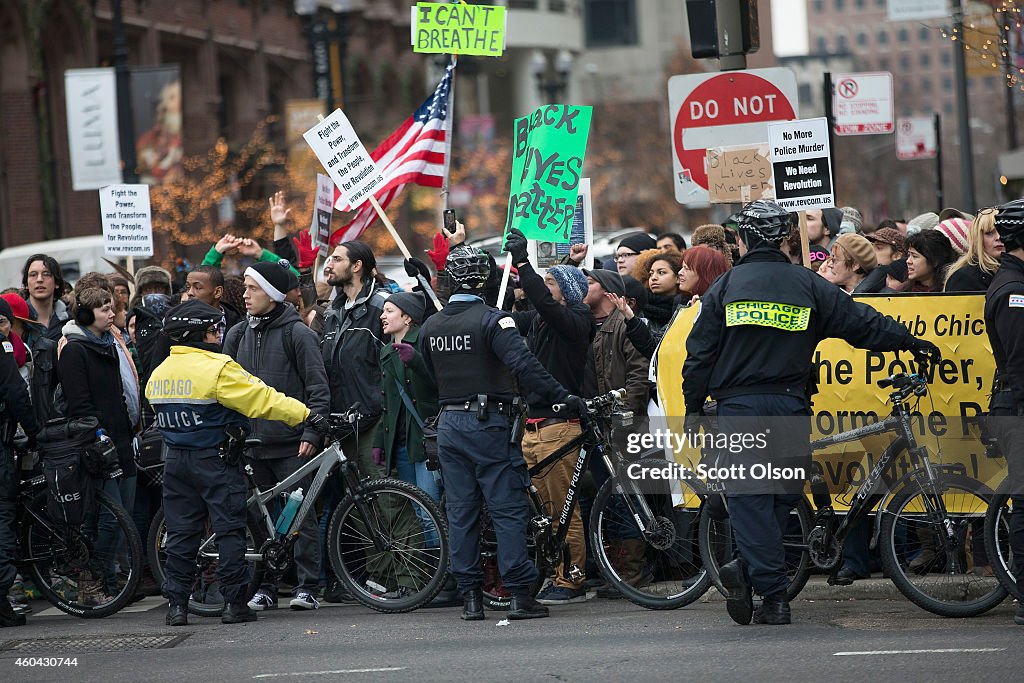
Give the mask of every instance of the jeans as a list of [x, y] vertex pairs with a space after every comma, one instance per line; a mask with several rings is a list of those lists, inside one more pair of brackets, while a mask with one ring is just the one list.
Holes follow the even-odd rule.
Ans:
[[[425, 460], [417, 463], [410, 463], [407, 448], [404, 444], [395, 448], [395, 459], [398, 477], [403, 481], [414, 484], [425, 492], [436, 502], [440, 502], [440, 489], [434, 478], [434, 473], [427, 469]], [[416, 513], [424, 530], [424, 545], [429, 548], [439, 547], [439, 540], [436, 528], [426, 515], [423, 509], [417, 506]]]
[[[117, 583], [118, 568], [117, 557], [120, 550], [124, 547], [124, 539], [116, 519], [107, 509], [101, 509], [96, 523], [97, 537], [96, 549], [99, 561], [102, 562], [104, 586], [108, 594], [116, 594], [119, 590]], [[134, 509], [137, 475], [123, 476], [117, 479], [103, 479], [99, 488], [126, 510], [130, 517]]]

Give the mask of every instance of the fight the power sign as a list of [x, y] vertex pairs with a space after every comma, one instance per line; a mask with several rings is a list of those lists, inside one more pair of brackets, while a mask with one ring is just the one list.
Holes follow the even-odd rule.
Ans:
[[774, 183], [777, 203], [787, 209], [798, 211], [819, 208], [827, 208], [835, 206], [830, 160], [827, 119], [823, 117], [772, 124], [768, 125], [768, 134]]

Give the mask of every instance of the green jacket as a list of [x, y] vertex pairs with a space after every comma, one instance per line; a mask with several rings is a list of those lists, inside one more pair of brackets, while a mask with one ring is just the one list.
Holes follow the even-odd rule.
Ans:
[[[202, 261], [201, 265], [209, 265], [220, 268], [224, 255], [218, 252], [215, 247], [211, 247]], [[261, 256], [256, 260], [277, 263], [280, 259], [280, 257], [267, 249], [263, 249]], [[298, 278], [301, 273], [292, 265], [291, 269]]]
[[[382, 375], [383, 413], [376, 432], [374, 447], [384, 448], [388, 472], [394, 465], [394, 447], [399, 417], [404, 404], [395, 379], [399, 380], [423, 420], [427, 420], [439, 413], [439, 402], [436, 386], [430, 377], [421, 354], [417, 349], [408, 367], [402, 363], [396, 350], [388, 343], [381, 348], [379, 359]], [[405, 439], [410, 462], [416, 463], [424, 459], [421, 429], [414, 419], [407, 415], [404, 421]], [[419, 326], [412, 326], [402, 341], [416, 347], [420, 331]]]

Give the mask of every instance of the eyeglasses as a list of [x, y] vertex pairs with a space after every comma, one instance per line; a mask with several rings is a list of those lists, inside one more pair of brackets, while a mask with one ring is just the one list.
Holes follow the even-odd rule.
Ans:
[[616, 261], [623, 261], [630, 257], [634, 257], [639, 255], [639, 252], [620, 252], [615, 254], [614, 259]]

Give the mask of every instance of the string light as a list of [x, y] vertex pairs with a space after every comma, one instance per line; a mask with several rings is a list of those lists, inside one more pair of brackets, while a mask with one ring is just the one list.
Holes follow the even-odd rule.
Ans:
[[[969, 20], [965, 25], [949, 27], [937, 27], [942, 37], [954, 43], [961, 41], [965, 54], [976, 55], [979, 61], [987, 68], [998, 70], [1005, 68], [1024, 74], [1024, 69], [1017, 66], [1010, 48], [1012, 34], [1017, 33], [1018, 51], [1024, 48], [1024, 36], [1021, 31], [1024, 20], [1022, 13], [1021, 0], [1001, 0], [997, 3], [991, 3], [995, 34], [987, 33], [982, 25]], [[1013, 74], [1006, 73], [1006, 87], [1024, 89], [1024, 83]], [[973, 46], [966, 33], [967, 29], [980, 37]]]

